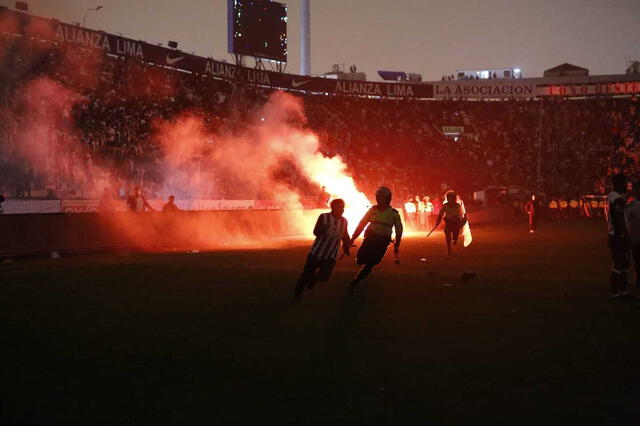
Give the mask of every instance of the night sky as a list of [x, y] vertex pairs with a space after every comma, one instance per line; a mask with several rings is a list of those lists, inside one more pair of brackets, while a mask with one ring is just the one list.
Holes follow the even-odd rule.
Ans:
[[[526, 77], [541, 76], [545, 69], [566, 62], [589, 68], [591, 74], [619, 74], [625, 72], [627, 55], [640, 60], [640, 0], [465, 0], [311, 0], [312, 74], [329, 72], [333, 63], [355, 64], [372, 80], [379, 80], [376, 70], [392, 70], [421, 73], [424, 80], [439, 80], [442, 75], [454, 73], [456, 69], [520, 67]], [[151, 42], [177, 41], [182, 50], [217, 59], [232, 60], [227, 50], [226, 0], [29, 0], [31, 13], [68, 22], [81, 22], [87, 8], [103, 5], [102, 11], [88, 13], [86, 26]], [[289, 60], [287, 71], [299, 73], [299, 0], [289, 0]], [[0, 5], [13, 7], [15, 0], [0, 0]]]

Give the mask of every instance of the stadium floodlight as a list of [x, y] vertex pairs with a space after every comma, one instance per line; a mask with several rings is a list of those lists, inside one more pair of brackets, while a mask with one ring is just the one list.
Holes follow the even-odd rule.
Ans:
[[82, 26], [85, 27], [86, 27], [86, 20], [87, 16], [90, 11], [98, 11], [104, 8], [102, 7], [104, 6], [100, 5], [99, 5], [94, 8], [90, 8], [86, 10], [83, 18], [83, 22]]

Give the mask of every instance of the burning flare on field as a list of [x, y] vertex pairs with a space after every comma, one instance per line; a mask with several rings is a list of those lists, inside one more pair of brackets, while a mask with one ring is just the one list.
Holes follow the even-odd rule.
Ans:
[[353, 179], [346, 171], [346, 165], [339, 156], [328, 158], [317, 152], [315, 157], [305, 165], [311, 179], [320, 185], [325, 187], [325, 190], [330, 194], [332, 199], [339, 198], [345, 200], [345, 211], [344, 216], [348, 221], [350, 234], [354, 231], [358, 223], [367, 211], [371, 204], [365, 195], [358, 190]]
[[[265, 104], [249, 115], [254, 117], [243, 130], [228, 131], [207, 129], [200, 118], [192, 112], [186, 112], [173, 120], [156, 123], [156, 141], [164, 148], [164, 169], [162, 173], [171, 193], [186, 194], [200, 198], [211, 191], [211, 184], [219, 177], [233, 181], [237, 190], [242, 189], [251, 197], [261, 196], [286, 204], [287, 208], [302, 207], [302, 197], [319, 192], [320, 187], [324, 186], [332, 199], [341, 198], [346, 202], [345, 216], [349, 222], [349, 229], [353, 230], [370, 205], [366, 196], [358, 190], [352, 177], [348, 174], [346, 165], [339, 156], [327, 157], [320, 152], [318, 136], [307, 127], [302, 100], [282, 92], [274, 92]], [[313, 223], [294, 224], [299, 227], [302, 233], [310, 233]]]
[[365, 195], [358, 190], [352, 177], [348, 174], [346, 164], [339, 156], [327, 157], [319, 151], [319, 141], [317, 135], [306, 128], [299, 128], [291, 124], [292, 116], [302, 123], [306, 121], [302, 103], [299, 99], [282, 92], [272, 94], [263, 111], [266, 120], [262, 124], [262, 129], [266, 135], [275, 135], [270, 145], [279, 156], [284, 153], [292, 155], [296, 159], [302, 176], [318, 186], [324, 186], [332, 199], [339, 198], [345, 201], [345, 217], [349, 223], [349, 231], [352, 232], [371, 204]]

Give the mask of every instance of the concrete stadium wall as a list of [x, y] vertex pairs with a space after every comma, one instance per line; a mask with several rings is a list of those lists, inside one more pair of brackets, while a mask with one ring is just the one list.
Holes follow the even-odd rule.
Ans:
[[311, 232], [318, 210], [241, 210], [237, 211], [184, 211], [176, 213], [93, 213], [0, 215], [0, 228], [4, 237], [0, 240], [0, 255], [19, 255], [53, 251], [70, 252], [117, 249], [157, 251], [191, 249], [205, 250], [223, 247], [255, 247], [272, 243], [275, 237], [291, 237]]
[[[318, 214], [327, 210], [239, 210], [235, 211], [183, 211], [175, 213], [150, 212], [146, 213], [117, 212], [113, 213], [68, 213], [0, 215], [0, 228], [4, 237], [0, 240], [0, 255], [4, 256], [54, 252], [76, 252], [120, 249], [154, 251], [183, 250], [210, 250], [219, 248], [272, 246], [278, 237], [287, 238], [305, 235], [310, 236]], [[469, 212], [470, 224], [497, 223], [504, 221], [502, 209], [488, 208]]]

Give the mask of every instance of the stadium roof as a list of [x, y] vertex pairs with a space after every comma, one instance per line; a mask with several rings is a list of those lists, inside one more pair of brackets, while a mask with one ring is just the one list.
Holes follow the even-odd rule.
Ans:
[[577, 66], [568, 63], [564, 63], [555, 67], [545, 70], [543, 74], [544, 77], [567, 76], [589, 76], [589, 69]]

